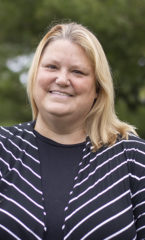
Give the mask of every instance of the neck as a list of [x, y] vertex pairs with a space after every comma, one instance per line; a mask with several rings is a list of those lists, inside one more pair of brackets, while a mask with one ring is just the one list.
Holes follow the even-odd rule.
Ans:
[[77, 126], [73, 123], [64, 121], [64, 120], [61, 121], [60, 117], [57, 119], [53, 119], [53, 121], [47, 121], [43, 120], [39, 114], [38, 115], [35, 126], [35, 130], [41, 134], [42, 135], [53, 140], [54, 141], [64, 144], [75, 144], [80, 143], [85, 141], [86, 137], [86, 136], [83, 125], [81, 124], [77, 124]]

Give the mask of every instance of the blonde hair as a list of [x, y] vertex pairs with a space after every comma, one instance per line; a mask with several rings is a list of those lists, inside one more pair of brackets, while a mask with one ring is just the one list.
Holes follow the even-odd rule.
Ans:
[[86, 132], [90, 139], [93, 145], [95, 150], [99, 148], [104, 145], [110, 145], [114, 144], [119, 136], [123, 138], [128, 138], [128, 133], [132, 132], [137, 135], [134, 127], [124, 122], [120, 121], [115, 113], [114, 100], [114, 92], [113, 83], [109, 66], [108, 62], [102, 47], [95, 35], [89, 31], [86, 27], [76, 23], [65, 23], [56, 25], [50, 29], [42, 39], [37, 48], [34, 57], [29, 73], [29, 77], [27, 86], [27, 90], [32, 109], [33, 119], [37, 118], [38, 111], [33, 95], [33, 87], [35, 83], [35, 80], [41, 57], [47, 45], [51, 42], [60, 39], [67, 39], [74, 43], [75, 43], [82, 47], [85, 51], [90, 60], [93, 64], [96, 78], [96, 83], [98, 95], [96, 101], [93, 106], [91, 110], [88, 114], [86, 118]]

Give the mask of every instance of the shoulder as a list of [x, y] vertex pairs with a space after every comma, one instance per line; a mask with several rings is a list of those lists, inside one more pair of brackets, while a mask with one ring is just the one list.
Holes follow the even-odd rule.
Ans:
[[132, 142], [133, 144], [137, 145], [140, 144], [138, 145], [142, 144], [145, 144], [145, 140], [141, 138], [140, 137], [135, 135], [136, 134], [130, 133], [129, 133], [128, 137], [128, 141]]
[[[12, 148], [14, 147], [12, 145], [22, 146], [26, 148], [28, 144], [29, 145], [36, 145], [35, 140], [35, 136], [33, 132], [33, 130], [35, 122], [33, 121], [29, 122], [27, 122], [20, 124], [19, 124], [12, 126], [4, 127], [6, 126], [1, 126], [0, 129], [0, 152], [2, 147], [3, 148], [5, 147], [3, 146], [8, 146]], [[34, 148], [36, 148], [35, 146]]]
[[24, 150], [29, 147], [27, 146], [31, 144], [33, 141], [33, 122], [27, 122], [29, 123], [25, 123], [7, 127], [3, 126], [0, 127], [0, 175], [7, 173], [9, 167], [14, 165], [15, 164], [15, 160], [19, 160], [18, 155], [19, 157], [20, 152], [26, 151]]
[[129, 132], [128, 139], [124, 139], [124, 138], [118, 140], [114, 145], [114, 149], [120, 149], [128, 162], [129, 159], [132, 159], [133, 161], [137, 160], [135, 161], [141, 162], [145, 164], [145, 140]]
[[117, 140], [113, 145], [108, 145], [110, 146], [106, 145], [105, 147], [105, 145], [98, 150], [94, 152], [94, 154], [98, 154], [98, 152], [106, 152], [113, 153], [121, 151], [125, 151], [124, 152], [131, 150], [129, 151], [134, 151], [138, 149], [143, 150], [141, 151], [145, 152], [145, 140], [135, 135], [136, 134], [129, 133], [128, 138], [123, 138], [119, 136]]
[[27, 122], [18, 124], [17, 125], [9, 126], [0, 126], [0, 140], [2, 140], [6, 138], [11, 138], [12, 136], [21, 135], [23, 133], [25, 133], [27, 136], [28, 132], [29, 134], [33, 134], [33, 131], [34, 123], [32, 120], [31, 122]]
[[131, 133], [129, 133], [128, 139], [123, 138], [119, 137], [115, 143], [113, 145], [109, 146], [104, 146], [99, 149], [99, 150], [92, 152], [91, 153], [91, 157], [95, 159], [100, 156], [106, 161], [106, 159], [118, 159], [120, 158], [124, 163], [124, 161], [126, 162], [130, 160], [135, 161], [143, 163], [145, 166], [145, 140]]
[[143, 153], [144, 155], [145, 153], [145, 140], [131, 133], [129, 133], [128, 139], [121, 139], [120, 141], [122, 146], [126, 151], [128, 150], [137, 152], [139, 151]]
[[103, 163], [101, 164], [108, 165], [110, 168], [111, 164], [112, 164], [123, 166], [124, 166], [127, 172], [131, 179], [135, 179], [137, 183], [138, 181], [143, 182], [143, 183], [145, 187], [145, 140], [133, 134], [129, 133], [128, 139], [123, 138], [119, 137], [116, 143], [110, 146], [105, 146], [100, 149], [92, 154], [91, 155], [91, 162], [95, 161], [94, 160], [99, 158], [99, 161]]
[[36, 145], [35, 134], [34, 136], [33, 130], [34, 126], [34, 122], [25, 122], [27, 123], [18, 124], [13, 126], [5, 127], [4, 126], [0, 127], [0, 160], [5, 162], [18, 160], [19, 154], [21, 153], [25, 153], [27, 157], [29, 155], [27, 154], [26, 153], [26, 149], [28, 153], [32, 153], [34, 156], [37, 149], [38, 149]]
[[[128, 139], [119, 139], [114, 145], [114, 149], [117, 149], [117, 151], [120, 153], [116, 156], [119, 157], [120, 155], [120, 158], [126, 165], [128, 169], [129, 174], [131, 174], [130, 176], [136, 179], [138, 180], [136, 181], [143, 179], [141, 180], [145, 181], [145, 140], [131, 133], [129, 133]], [[116, 150], [114, 151], [116, 152]], [[144, 183], [145, 185], [145, 182]]]

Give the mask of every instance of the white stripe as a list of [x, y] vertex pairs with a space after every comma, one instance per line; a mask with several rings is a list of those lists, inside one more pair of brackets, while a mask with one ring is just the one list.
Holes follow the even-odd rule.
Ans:
[[129, 176], [130, 176], [135, 179], [139, 181], [145, 179], [145, 176], [141, 177], [139, 177], [130, 173], [129, 172]]
[[23, 130], [26, 131], [28, 133], [29, 133], [35, 137], [36, 137], [34, 133], [33, 132], [26, 129]]
[[18, 187], [4, 179], [5, 178], [1, 178], [1, 180], [7, 184], [12, 187], [25, 197], [31, 202], [35, 205], [41, 209], [44, 209], [44, 207], [36, 202], [25, 193], [18, 188]]
[[[16, 160], [20, 160], [21, 162], [21, 159], [20, 158], [16, 158], [14, 154], [4, 146], [4, 145], [0, 140], [0, 143], [5, 151], [10, 154], [11, 154], [12, 157]], [[35, 161], [36, 162], [40, 164], [40, 163], [36, 158]]]
[[94, 215], [101, 211], [105, 208], [119, 200], [130, 192], [129, 190], [127, 191], [114, 199], [102, 206], [91, 213], [84, 218], [79, 222], [70, 230], [66, 236], [65, 240], [66, 239], [73, 233], [71, 232], [73, 232], [81, 225], [90, 218]]
[[[24, 164], [22, 160], [20, 158], [16, 158], [11, 151], [7, 150], [3, 145], [4, 150], [12, 156], [16, 161], [20, 161], [22, 165], [28, 169], [36, 176], [40, 179], [41, 179], [40, 175], [39, 175], [31, 169], [28, 165]], [[6, 161], [1, 158], [0, 159], [1, 159], [5, 162]], [[0, 143], [2, 146], [3, 144], [0, 142]]]
[[83, 156], [83, 160], [84, 159], [89, 156], [91, 152], [87, 153], [87, 154]]
[[123, 210], [117, 214], [109, 218], [95, 227], [80, 239], [80, 240], [84, 240], [85, 239], [98, 229], [107, 223], [115, 219], [126, 212], [132, 208], [132, 205], [130, 205], [130, 206]]
[[138, 149], [134, 150], [136, 151], [144, 155], [145, 155], [145, 152], [142, 151]]
[[[145, 156], [145, 153], [136, 148], [123, 148], [125, 149], [121, 152], [115, 155], [113, 155], [113, 157], [124, 153], [125, 152], [131, 151], [135, 151], [136, 152], [137, 151], [144, 154]], [[98, 154], [92, 159], [90, 159], [90, 162], [93, 162], [98, 156], [102, 155], [103, 152], [102, 152]]]
[[2, 138], [6, 138], [6, 137], [0, 134], [0, 135]]
[[145, 226], [143, 226], [137, 229], [136, 230], [137, 232], [143, 229], [145, 229]]
[[12, 133], [7, 129], [3, 127], [0, 128], [7, 132], [11, 135], [15, 135]]
[[96, 160], [96, 158], [104, 153], [105, 153], [111, 149], [112, 149], [118, 145], [119, 145], [124, 142], [127, 143], [139, 143], [145, 145], [145, 143], [140, 141], [134, 140], [122, 140], [118, 142], [111, 146], [106, 148], [106, 149], [101, 152], [97, 154], [96, 155], [96, 156], [91, 159], [90, 160], [91, 163], [92, 161]]
[[17, 137], [28, 144], [35, 149], [38, 150], [38, 146], [37, 148], [36, 146], [32, 144], [28, 141], [24, 139], [18, 135], [15, 136]]
[[80, 167], [82, 164], [82, 162], [80, 162], [79, 165]]
[[87, 165], [83, 168], [79, 170], [79, 174], [83, 171], [87, 169], [90, 165], [89, 163], [88, 165]]
[[37, 192], [42, 195], [42, 191], [41, 191], [38, 189], [25, 178], [22, 176], [16, 168], [12, 168], [8, 170], [12, 171], [11, 170], [15, 171], [24, 182], [25, 182], [33, 189]]
[[138, 194], [145, 191], [145, 189], [142, 189], [138, 191], [132, 195], [132, 199], [133, 198]]
[[93, 189], [96, 185], [102, 181], [107, 177], [114, 172], [119, 168], [126, 164], [126, 162], [124, 162], [114, 168], [109, 172], [105, 174], [102, 178], [98, 179], [94, 184], [90, 186], [84, 191], [77, 196], [70, 200], [69, 203], [70, 203], [76, 200], [82, 196], [82, 195], [86, 194], [89, 190]]
[[6, 211], [2, 209], [0, 209], [0, 211], [4, 213], [10, 217], [18, 223], [25, 229], [29, 232], [39, 240], [43, 240], [29, 228], [21, 221], [13, 215]]
[[114, 237], [115, 237], [125, 231], [129, 229], [134, 223], [134, 222], [133, 220], [130, 224], [118, 231], [108, 237], [107, 237], [103, 240], [109, 240], [113, 238]]
[[[130, 151], [137, 151], [145, 155], [145, 153], [136, 148], [132, 148], [128, 149], [125, 149], [121, 152], [115, 155], [111, 158], [110, 158], [99, 166], [98, 167], [98, 168], [104, 165], [109, 161], [122, 154], [125, 152]], [[99, 157], [97, 156], [103, 155], [101, 154], [107, 151], [105, 149], [104, 151], [96, 155], [94, 158], [90, 159], [90, 163], [97, 159]], [[89, 163], [86, 168], [84, 168], [80, 169], [79, 173], [83, 171], [88, 167], [91, 165]], [[140, 166], [143, 164], [138, 163], [139, 166], [140, 164]], [[92, 174], [90, 172], [90, 174], [88, 176]], [[145, 167], [144, 164], [143, 166]], [[87, 177], [86, 180], [88, 179]]]
[[25, 131], [30, 134], [34, 136], [35, 138], [35, 134], [33, 132], [26, 129], [21, 129], [16, 126], [14, 126], [17, 130], [23, 132], [21, 131]]
[[0, 161], [4, 163], [8, 168], [10, 168], [9, 164], [6, 162], [5, 161], [5, 160], [0, 157]]
[[95, 200], [99, 197], [103, 195], [105, 193], [110, 190], [118, 184], [124, 180], [129, 177], [129, 175], [125, 175], [124, 177], [120, 179], [116, 182], [101, 192], [97, 194], [99, 195], [97, 195], [86, 202], [76, 209], [69, 215], [65, 218], [65, 222], [66, 221], [70, 218], [77, 212], [81, 210], [81, 209]]
[[133, 162], [133, 163], [142, 167], [145, 168], [145, 165], [138, 162], [137, 163], [135, 159], [127, 159], [127, 162]]
[[143, 216], [145, 216], [145, 213], [140, 214], [137, 218], [136, 221]]
[[[88, 180], [91, 175], [95, 174], [96, 171], [103, 166], [107, 164], [109, 164], [107, 163], [111, 161], [115, 159], [113, 158], [115, 158], [122, 154], [123, 152], [124, 154], [124, 149], [123, 151], [106, 160], [101, 164], [100, 165], [96, 167], [94, 171], [89, 173], [87, 177], [80, 182], [74, 185], [74, 188], [80, 185], [86, 181]], [[85, 167], [83, 170], [82, 168], [79, 172], [83, 171], [84, 169], [85, 171]], [[89, 163], [88, 165], [90, 165]]]
[[135, 137], [137, 139], [143, 140], [140, 138], [140, 137], [132, 133], [130, 133], [127, 135]]
[[[37, 177], [40, 179], [41, 179], [41, 176], [40, 176], [31, 169], [30, 167], [23, 163], [21, 159], [16, 159], [21, 162], [22, 165], [30, 171], [32, 172], [30, 173], [32, 173]], [[5, 164], [8, 166], [9, 170], [11, 170], [10, 166], [9, 165], [5, 160], [0, 157], [0, 160]]]
[[11, 140], [9, 139], [10, 142], [18, 149], [19, 149], [19, 151], [23, 152], [29, 157], [33, 160], [38, 163], [40, 163], [39, 160], [38, 160], [31, 155], [27, 153], [24, 149], [22, 149], [16, 144]]
[[142, 202], [136, 205], [133, 209], [134, 210], [138, 207], [144, 204], [145, 204], [145, 201]]
[[19, 127], [15, 126], [13, 127], [17, 129], [17, 130], [22, 132], [24, 130], [17, 128]]
[[89, 141], [86, 143], [86, 146], [92, 143]]
[[137, 235], [132, 239], [133, 240], [137, 240]]
[[15, 171], [23, 181], [24, 181], [37, 192], [42, 195], [42, 191], [41, 191], [38, 189], [25, 178], [22, 176], [16, 168], [10, 168], [10, 165], [7, 163], [1, 158], [0, 159], [0, 160], [4, 162], [7, 166], [9, 171]]
[[22, 240], [17, 236], [10, 230], [1, 224], [0, 223], [0, 227], [7, 232], [17, 240]]
[[35, 216], [25, 208], [17, 202], [11, 198], [10, 198], [5, 195], [1, 193], [0, 192], [0, 196], [4, 197], [6, 199], [16, 205], [20, 208], [30, 216], [43, 226], [45, 226], [43, 222], [41, 221]]
[[[98, 166], [96, 168], [94, 171], [89, 173], [87, 177], [80, 182], [75, 185], [74, 188], [80, 185], [89, 179], [89, 177], [95, 173], [98, 169], [114, 159], [115, 158], [127, 151], [131, 151], [134, 150], [140, 152], [138, 149], [132, 148], [130, 149], [125, 149], [121, 152], [106, 160], [104, 162]], [[131, 159], [127, 159], [127, 161], [131, 161], [132, 160], [134, 162], [138, 165], [145, 168], [145, 165], [142, 164], [135, 161], [136, 160]], [[87, 164], [89, 165], [85, 165], [87, 166], [85, 167], [81, 169], [80, 169], [79, 173], [80, 173], [90, 166], [90, 164]], [[91, 163], [91, 160], [90, 161]]]

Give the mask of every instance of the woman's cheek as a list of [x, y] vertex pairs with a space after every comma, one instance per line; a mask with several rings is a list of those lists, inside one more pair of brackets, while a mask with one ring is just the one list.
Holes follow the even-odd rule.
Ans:
[[75, 83], [77, 84], [72, 84], [73, 86], [74, 91], [75, 89], [76, 94], [78, 94], [78, 95], [86, 92], [88, 88], [88, 86], [87, 88], [84, 84], [80, 83]]
[[36, 79], [37, 85], [37, 86], [43, 89], [47, 89], [49, 85], [50, 82], [48, 76], [45, 74], [39, 74], [39, 72]]

